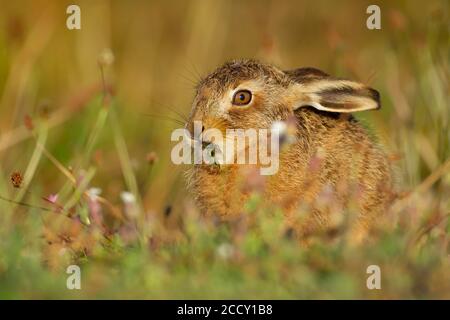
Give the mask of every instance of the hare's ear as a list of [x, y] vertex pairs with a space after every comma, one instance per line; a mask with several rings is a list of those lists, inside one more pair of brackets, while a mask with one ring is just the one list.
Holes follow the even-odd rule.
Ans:
[[381, 108], [379, 92], [360, 83], [346, 80], [334, 79], [330, 77], [309, 77], [302, 81], [298, 81], [294, 86], [295, 95], [293, 108], [295, 110], [301, 107], [310, 106], [323, 111], [343, 113], [347, 113], [368, 110], [377, 109]]

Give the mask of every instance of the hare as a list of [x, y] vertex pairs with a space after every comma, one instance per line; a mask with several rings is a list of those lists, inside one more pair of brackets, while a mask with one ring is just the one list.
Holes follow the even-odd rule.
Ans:
[[[333, 210], [344, 217], [351, 208], [356, 212], [349, 234], [352, 240], [358, 243], [365, 239], [370, 228], [390, 204], [391, 172], [387, 157], [380, 146], [369, 137], [367, 131], [350, 113], [360, 111], [380, 109], [380, 97], [377, 91], [358, 82], [336, 79], [317, 69], [304, 68], [288, 71], [283, 71], [274, 66], [251, 60], [227, 62], [200, 81], [198, 85], [191, 112], [186, 127], [192, 139], [196, 138], [193, 131], [193, 121], [202, 121], [202, 130], [213, 127], [223, 131], [230, 128], [271, 128], [275, 122], [284, 121], [293, 127], [293, 141], [279, 151], [279, 171], [274, 175], [262, 177], [260, 191], [267, 202], [283, 209], [288, 223], [299, 239], [305, 239], [316, 233], [332, 230], [334, 218], [332, 214]], [[220, 166], [197, 163], [190, 168], [188, 174], [188, 184], [199, 207], [205, 214], [215, 214], [227, 219], [241, 215], [251, 190], [244, 186], [256, 178], [248, 175], [249, 166], [234, 164]], [[333, 200], [324, 202], [323, 198]]]

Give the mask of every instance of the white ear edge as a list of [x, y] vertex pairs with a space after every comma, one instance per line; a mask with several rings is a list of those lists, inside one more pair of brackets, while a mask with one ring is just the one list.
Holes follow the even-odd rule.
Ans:
[[294, 110], [296, 110], [300, 108], [310, 106], [318, 110], [322, 110], [325, 111], [325, 108], [323, 106], [316, 102], [299, 102], [297, 106], [294, 107]]
[[321, 104], [317, 102], [301, 102], [297, 104], [298, 105], [294, 107], [294, 111], [302, 107], [305, 107], [310, 106], [318, 110], [323, 111], [331, 112], [344, 113], [350, 113], [362, 111], [372, 110], [377, 109], [379, 108], [377, 104], [373, 101], [372, 100], [363, 98], [365, 100], [361, 105], [361, 107], [357, 108], [350, 109], [342, 108], [334, 108], [326, 107]]

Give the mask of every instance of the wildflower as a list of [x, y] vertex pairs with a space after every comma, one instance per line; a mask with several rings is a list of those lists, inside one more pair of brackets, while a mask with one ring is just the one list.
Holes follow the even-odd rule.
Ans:
[[44, 200], [50, 203], [54, 204], [56, 203], [58, 198], [58, 194], [51, 194], [48, 196], [43, 198], [43, 200]]
[[99, 202], [98, 201], [98, 197], [102, 192], [103, 191], [99, 188], [93, 187], [87, 190], [88, 202], [88, 208], [90, 216], [92, 219], [95, 225], [100, 226], [101, 226], [103, 219], [101, 211], [101, 206]]
[[123, 191], [120, 195], [121, 198], [124, 204], [125, 210], [126, 215], [131, 218], [135, 218], [139, 215], [139, 211], [136, 202], [136, 198], [134, 194], [130, 192], [126, 191]]
[[123, 191], [120, 195], [121, 198], [125, 205], [130, 204], [134, 204], [136, 203], [136, 199], [134, 195], [130, 192], [127, 191]]
[[219, 245], [216, 252], [219, 257], [225, 260], [231, 258], [234, 253], [234, 248], [231, 244], [227, 243], [223, 243]]
[[23, 181], [23, 177], [20, 172], [13, 172], [11, 175], [11, 181], [14, 188], [20, 188]]
[[285, 134], [287, 126], [285, 122], [283, 121], [275, 121], [272, 125], [272, 131], [277, 132], [280, 137], [284, 134]]
[[287, 146], [295, 142], [296, 138], [296, 133], [297, 129], [296, 128], [295, 119], [291, 118], [286, 119], [286, 121], [275, 121], [272, 125], [271, 130], [278, 135], [279, 140], [280, 148]]
[[114, 55], [110, 48], [105, 48], [100, 54], [98, 58], [98, 63], [102, 66], [108, 66], [113, 64], [114, 62]]
[[159, 160], [157, 155], [156, 152], [152, 152], [154, 151], [147, 153], [146, 159], [149, 165], [152, 165]]
[[93, 188], [88, 189], [87, 192], [88, 197], [93, 201], [97, 199], [97, 195], [98, 197], [102, 192], [103, 191], [99, 188], [91, 187]]
[[24, 124], [26, 128], [30, 131], [32, 131], [34, 128], [34, 126], [32, 118], [27, 114], [26, 116], [25, 114], [24, 120]]

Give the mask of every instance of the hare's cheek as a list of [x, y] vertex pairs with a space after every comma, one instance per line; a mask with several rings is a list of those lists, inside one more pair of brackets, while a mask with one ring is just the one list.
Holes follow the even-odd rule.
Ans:
[[245, 123], [247, 114], [236, 112], [229, 112], [229, 119], [230, 117], [229, 126], [231, 128], [243, 128], [243, 124]]

